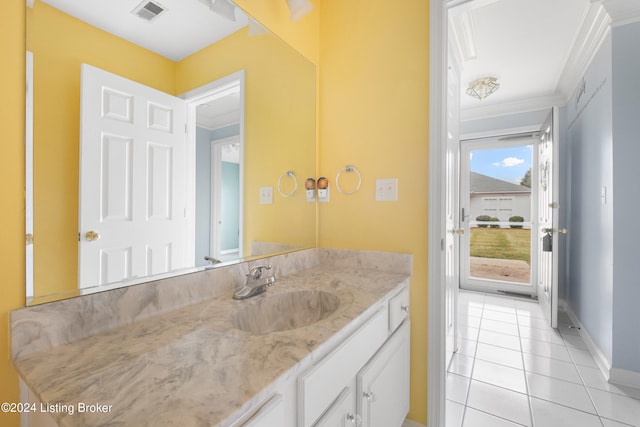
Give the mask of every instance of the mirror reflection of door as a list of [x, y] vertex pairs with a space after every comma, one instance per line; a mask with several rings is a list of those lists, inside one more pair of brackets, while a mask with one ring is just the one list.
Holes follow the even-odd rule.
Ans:
[[242, 119], [244, 106], [243, 101], [242, 79], [222, 79], [217, 85], [215, 81], [209, 91], [199, 94], [197, 100], [192, 102], [195, 106], [196, 148], [196, 198], [195, 202], [196, 216], [196, 245], [195, 260], [196, 266], [204, 266], [243, 257], [242, 243], [243, 157], [243, 138]]
[[221, 261], [239, 258], [239, 253], [240, 181], [240, 145], [239, 140], [237, 136], [212, 141], [212, 165], [211, 169], [212, 189], [211, 239], [210, 246], [213, 257]]

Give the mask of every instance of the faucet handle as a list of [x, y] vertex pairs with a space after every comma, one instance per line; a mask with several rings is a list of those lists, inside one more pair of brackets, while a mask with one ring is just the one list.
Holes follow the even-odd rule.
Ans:
[[257, 279], [261, 277], [262, 273], [262, 270], [269, 270], [273, 267], [269, 264], [270, 265], [265, 265], [255, 266], [251, 268], [247, 277], [252, 277], [253, 279]]

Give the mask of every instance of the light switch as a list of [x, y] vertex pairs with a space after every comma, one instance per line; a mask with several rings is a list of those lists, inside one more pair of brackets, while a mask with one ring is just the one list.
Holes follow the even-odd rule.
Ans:
[[273, 202], [273, 187], [268, 186], [270, 187], [260, 187], [260, 204], [272, 204]]
[[397, 189], [398, 185], [398, 178], [391, 178], [387, 179], [376, 179], [376, 201], [397, 201], [398, 199]]

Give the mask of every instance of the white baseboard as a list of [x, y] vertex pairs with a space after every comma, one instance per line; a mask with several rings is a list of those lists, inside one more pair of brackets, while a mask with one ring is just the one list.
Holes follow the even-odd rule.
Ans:
[[580, 335], [599, 368], [607, 380], [608, 382], [610, 378], [611, 363], [591, 338], [587, 331], [582, 324], [579, 319], [566, 302], [562, 299], [561, 304], [565, 310], [574, 325], [579, 328], [578, 331]]
[[402, 425], [402, 427], [426, 427], [426, 426], [415, 421], [410, 420], [406, 418]]
[[616, 368], [611, 368], [609, 382], [619, 385], [631, 387], [640, 389], [640, 372], [632, 371]]

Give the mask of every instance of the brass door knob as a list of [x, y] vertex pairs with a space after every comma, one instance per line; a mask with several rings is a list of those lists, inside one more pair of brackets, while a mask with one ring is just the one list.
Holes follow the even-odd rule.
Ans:
[[93, 241], [97, 240], [101, 237], [100, 234], [94, 231], [90, 231], [85, 234], [86, 241]]

